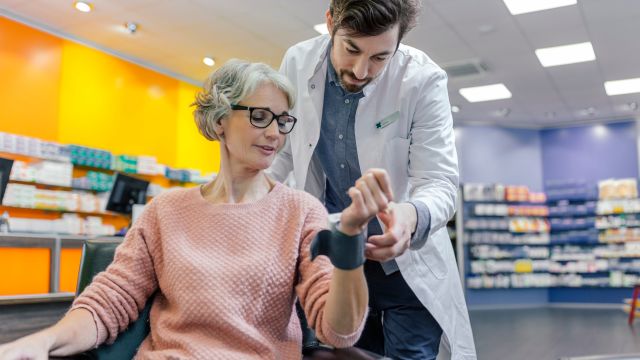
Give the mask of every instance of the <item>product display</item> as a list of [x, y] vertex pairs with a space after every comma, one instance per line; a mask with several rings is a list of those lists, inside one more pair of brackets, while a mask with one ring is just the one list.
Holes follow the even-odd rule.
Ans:
[[[537, 287], [625, 287], [634, 285], [640, 277], [640, 199], [632, 197], [638, 191], [633, 189], [638, 183], [633, 179], [601, 181], [598, 188], [587, 186], [584, 181], [576, 180], [548, 182], [545, 187], [550, 195], [547, 206], [533, 204], [511, 203], [506, 199], [524, 199], [524, 193], [532, 193], [521, 187], [497, 185], [472, 184], [470, 190], [462, 191], [476, 199], [471, 201], [464, 197], [463, 213], [465, 253], [470, 259], [466, 268], [468, 288], [478, 289], [484, 288]], [[513, 189], [511, 195], [507, 196], [508, 189]]]
[[[171, 169], [157, 162], [154, 156], [113, 155], [110, 151], [77, 145], [64, 145], [29, 137], [0, 132], [0, 151], [10, 158], [15, 154], [13, 165], [1, 210], [11, 214], [15, 211], [19, 211], [19, 216], [10, 216], [9, 231], [14, 232], [91, 235], [113, 235], [129, 222], [126, 216], [105, 211], [108, 196], [114, 185], [115, 174], [119, 172], [137, 174], [146, 181], [159, 181], [149, 187], [149, 196], [155, 196], [173, 186], [192, 186], [210, 181], [216, 174], [203, 175], [198, 170]], [[49, 212], [45, 217], [34, 213], [31, 217], [28, 210], [38, 211], [43, 210]], [[61, 217], [54, 220], [50, 217]]]

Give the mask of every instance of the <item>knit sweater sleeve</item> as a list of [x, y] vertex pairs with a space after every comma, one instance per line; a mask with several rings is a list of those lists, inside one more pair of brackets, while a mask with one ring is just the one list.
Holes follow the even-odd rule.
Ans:
[[333, 330], [324, 316], [324, 312], [332, 275], [333, 266], [327, 256], [319, 256], [312, 262], [310, 258], [310, 245], [317, 232], [328, 227], [328, 215], [321, 203], [315, 200], [306, 216], [302, 234], [303, 238], [299, 256], [299, 270], [300, 278], [296, 287], [296, 291], [310, 327], [314, 329], [319, 340], [324, 343], [338, 348], [351, 347], [358, 339], [364, 326], [364, 317], [361, 324], [355, 332], [350, 334], [340, 334]]
[[127, 233], [123, 243], [117, 247], [113, 261], [106, 270], [98, 274], [82, 293], [75, 300], [70, 311], [83, 308], [91, 312], [97, 328], [97, 336], [94, 346], [98, 346], [104, 342], [113, 343], [119, 333], [125, 330], [131, 322], [135, 321], [149, 298], [157, 288], [158, 284], [154, 268], [153, 259], [150, 251], [151, 243], [159, 241], [156, 207], [158, 199], [150, 203], [140, 217]]

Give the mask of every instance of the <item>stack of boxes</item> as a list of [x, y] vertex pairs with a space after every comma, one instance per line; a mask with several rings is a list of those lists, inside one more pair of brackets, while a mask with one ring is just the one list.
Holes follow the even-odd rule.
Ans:
[[113, 156], [111, 152], [103, 150], [96, 149], [75, 145], [70, 145], [68, 146], [71, 162], [76, 165], [82, 166], [93, 167], [103, 169], [111, 169], [112, 167]]

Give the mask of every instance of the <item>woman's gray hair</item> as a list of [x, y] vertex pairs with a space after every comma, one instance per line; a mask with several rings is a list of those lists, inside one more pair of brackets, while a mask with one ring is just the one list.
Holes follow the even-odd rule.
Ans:
[[196, 94], [195, 102], [190, 105], [196, 107], [193, 113], [196, 124], [201, 134], [209, 140], [219, 140], [218, 136], [215, 131], [215, 123], [231, 115], [231, 104], [237, 104], [250, 95], [262, 84], [271, 84], [282, 91], [287, 97], [289, 109], [293, 108], [295, 103], [295, 91], [293, 86], [285, 76], [264, 63], [253, 63], [236, 59], [231, 59], [210, 75], [204, 83], [202, 91]]

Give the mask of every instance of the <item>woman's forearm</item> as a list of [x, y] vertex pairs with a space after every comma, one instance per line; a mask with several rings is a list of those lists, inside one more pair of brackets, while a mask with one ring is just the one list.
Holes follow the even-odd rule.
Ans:
[[90, 349], [95, 345], [97, 334], [97, 329], [91, 313], [87, 309], [80, 308], [70, 312], [66, 315], [57, 323], [51, 327], [44, 330], [41, 333], [33, 334], [42, 336], [50, 341], [50, 354], [54, 356], [66, 356], [83, 352]]
[[351, 270], [334, 269], [326, 304], [325, 309], [324, 316], [333, 331], [339, 334], [344, 335], [351, 334], [356, 331], [363, 320], [368, 304], [368, 291], [362, 265], [358, 268]]

